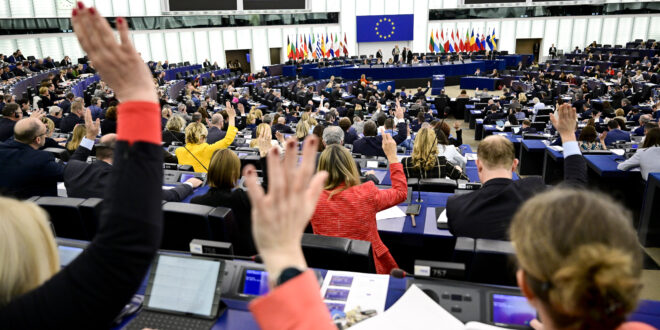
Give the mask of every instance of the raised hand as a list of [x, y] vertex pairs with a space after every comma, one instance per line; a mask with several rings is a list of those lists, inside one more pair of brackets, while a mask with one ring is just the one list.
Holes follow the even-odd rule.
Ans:
[[554, 114], [550, 114], [550, 119], [552, 123], [555, 128], [560, 134], [563, 142], [572, 141], [576, 140], [575, 136], [575, 132], [577, 119], [576, 109], [569, 104], [564, 102], [557, 110]]
[[382, 148], [387, 158], [389, 163], [397, 163], [399, 162], [397, 156], [397, 144], [389, 133], [383, 133], [382, 136]]
[[131, 101], [139, 101], [158, 102], [157, 93], [152, 81], [152, 77], [149, 69], [138, 54], [132, 44], [129, 34], [127, 21], [120, 17], [116, 19], [116, 25], [120, 38], [120, 42], [118, 42], [107, 20], [100, 15], [95, 8], [85, 8], [82, 2], [78, 2], [78, 7], [72, 11], [72, 22], [75, 33], [83, 49], [87, 53], [89, 60], [93, 62], [102, 79], [114, 90], [117, 98], [122, 102]]
[[86, 132], [86, 138], [92, 140], [93, 140], [99, 135], [100, 131], [100, 119], [97, 118], [95, 122], [92, 118], [91, 111], [92, 110], [86, 109], [84, 113], [84, 117]]
[[40, 120], [41, 120], [41, 118], [45, 116], [45, 111], [41, 109], [37, 109], [37, 110], [31, 112], [30, 117], [30, 118], [34, 118]]
[[268, 272], [271, 286], [285, 268], [289, 267], [306, 268], [306, 263], [302, 252], [301, 241], [303, 233], [313, 213], [327, 177], [327, 173], [322, 171], [314, 175], [316, 154], [319, 141], [315, 136], [311, 135], [304, 140], [301, 163], [298, 167], [297, 139], [293, 138], [286, 141], [286, 148], [284, 160], [280, 160], [279, 148], [272, 148], [267, 155], [268, 169], [269, 190], [267, 195], [257, 181], [256, 169], [251, 165], [246, 166], [243, 173], [246, 178], [245, 182], [252, 207], [252, 225], [254, 241]]

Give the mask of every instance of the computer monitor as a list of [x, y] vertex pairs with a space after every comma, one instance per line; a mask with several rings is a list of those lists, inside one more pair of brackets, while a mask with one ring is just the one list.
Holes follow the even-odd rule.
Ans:
[[260, 296], [265, 294], [269, 292], [268, 279], [268, 273], [262, 269], [246, 268], [243, 272], [241, 279], [240, 289], [242, 294], [250, 296]]
[[188, 315], [209, 319], [213, 319], [217, 317], [220, 304], [221, 284], [224, 267], [224, 262], [218, 259], [181, 255], [158, 254], [153, 264], [145, 296], [145, 306], [148, 310], [165, 312], [173, 314]]
[[536, 311], [528, 302], [524, 296], [498, 293], [490, 293], [491, 321], [495, 325], [507, 327], [529, 327], [530, 321], [536, 318]]
[[75, 240], [65, 239], [58, 238], [57, 241], [59, 258], [61, 267], [65, 267], [82, 253], [88, 244], [88, 242]]

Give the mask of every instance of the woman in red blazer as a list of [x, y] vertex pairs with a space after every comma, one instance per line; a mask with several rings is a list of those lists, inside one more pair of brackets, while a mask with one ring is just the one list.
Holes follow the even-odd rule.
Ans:
[[403, 168], [396, 157], [396, 144], [389, 134], [384, 134], [382, 146], [390, 164], [392, 188], [385, 190], [379, 190], [372, 181], [360, 185], [360, 177], [349, 150], [340, 145], [330, 145], [320, 156], [318, 170], [325, 171], [329, 173], [322, 193], [318, 201], [311, 223], [315, 234], [367, 241], [371, 242], [375, 261], [375, 267], [378, 274], [389, 274], [391, 269], [398, 268], [396, 262], [379, 236], [376, 218], [376, 213], [401, 203], [407, 198], [407, 183]]

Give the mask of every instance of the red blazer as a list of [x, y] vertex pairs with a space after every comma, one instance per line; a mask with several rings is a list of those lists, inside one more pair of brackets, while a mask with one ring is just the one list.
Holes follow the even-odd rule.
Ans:
[[374, 255], [376, 271], [380, 274], [389, 274], [392, 268], [399, 268], [388, 249], [381, 240], [377, 229], [376, 213], [380, 211], [402, 203], [407, 197], [407, 183], [402, 164], [396, 163], [390, 165], [392, 188], [385, 190], [379, 190], [372, 181], [349, 188], [336, 194], [329, 199], [330, 191], [324, 191], [319, 198], [315, 212], [311, 219], [311, 223], [315, 234], [367, 241], [371, 242]]

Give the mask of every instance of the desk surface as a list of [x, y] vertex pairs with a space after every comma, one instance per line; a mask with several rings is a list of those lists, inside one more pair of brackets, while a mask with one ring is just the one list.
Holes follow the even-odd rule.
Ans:
[[613, 154], [608, 155], [586, 155], [584, 156], [586, 160], [588, 167], [593, 170], [600, 176], [604, 178], [620, 178], [624, 179], [628, 178], [632, 178], [635, 176], [640, 176], [639, 172], [623, 171], [618, 170], [617, 167], [619, 163], [617, 161], [622, 161], [625, 159], [623, 157]]

